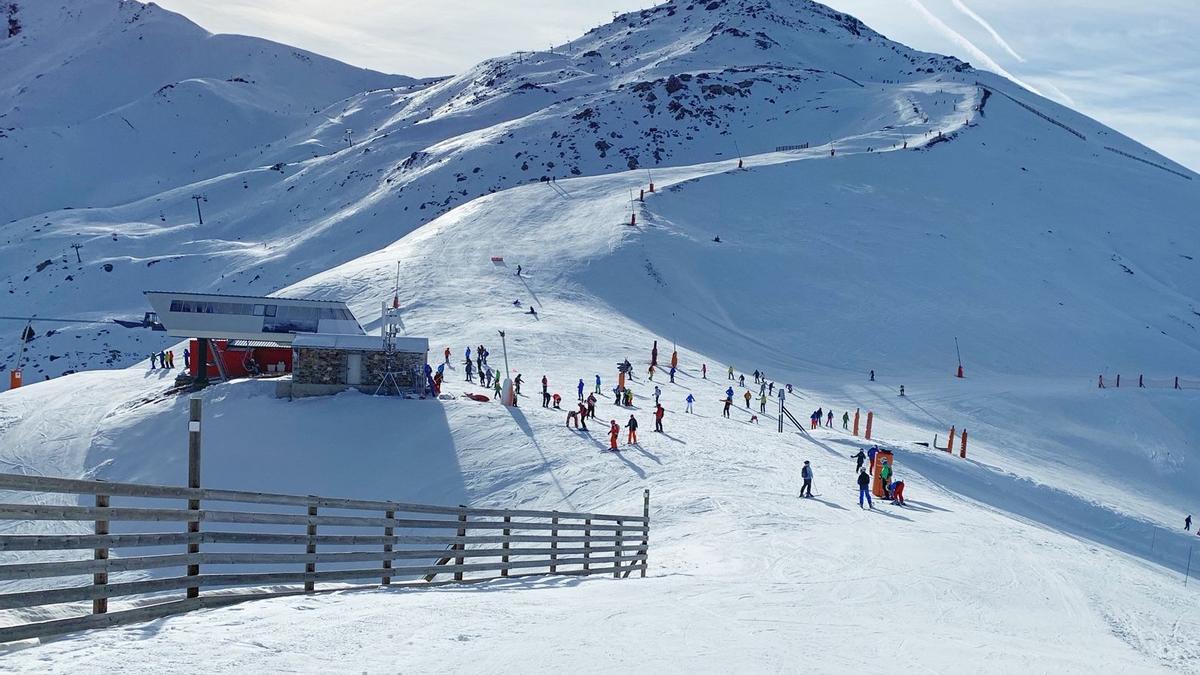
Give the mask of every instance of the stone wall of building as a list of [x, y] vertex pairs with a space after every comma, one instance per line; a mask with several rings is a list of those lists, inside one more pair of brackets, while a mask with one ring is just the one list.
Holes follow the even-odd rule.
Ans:
[[[361, 381], [358, 388], [373, 393], [378, 387], [389, 368], [389, 356], [381, 351], [360, 351], [323, 348], [298, 347], [294, 350], [293, 383], [309, 385], [346, 385], [348, 376], [348, 356], [353, 353], [361, 355]], [[390, 367], [400, 388], [405, 391], [421, 391], [425, 385], [423, 372], [427, 357], [426, 353], [397, 352], [391, 356]]]

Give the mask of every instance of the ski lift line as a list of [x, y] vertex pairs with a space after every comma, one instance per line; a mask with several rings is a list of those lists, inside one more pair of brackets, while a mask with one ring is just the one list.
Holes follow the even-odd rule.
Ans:
[[0, 320], [24, 321], [29, 322], [37, 321], [46, 322], [73, 323], [106, 324], [115, 323], [115, 320], [96, 320], [74, 319], [30, 316], [0, 316]]

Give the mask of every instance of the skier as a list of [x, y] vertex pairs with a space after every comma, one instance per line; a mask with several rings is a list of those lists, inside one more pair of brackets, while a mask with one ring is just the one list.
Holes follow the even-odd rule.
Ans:
[[769, 383], [768, 388], [768, 393], [771, 395], [775, 394], [774, 393], [775, 384], [773, 381]]
[[582, 403], [578, 403], [578, 415], [580, 426], [583, 431], [588, 431], [586, 421], [590, 411], [594, 417], [594, 409], [590, 409]]
[[856, 472], [861, 472], [865, 461], [867, 457], [865, 453], [860, 449], [858, 453], [850, 457], [857, 460]]
[[595, 408], [597, 400], [594, 394], [590, 394], [586, 401], [586, 406], [587, 416], [595, 420]]
[[744, 374], [740, 374], [738, 379], [739, 383], [739, 387], [744, 387], [745, 381]]
[[676, 370], [678, 366], [678, 351], [673, 349], [671, 360], [671, 367], [672, 371]]
[[669, 379], [670, 383], [675, 383], [676, 366], [672, 366], [669, 371]]
[[731, 396], [724, 399], [723, 417], [728, 418], [730, 417], [730, 410], [732, 403], [732, 398]]
[[626, 389], [624, 393], [625, 403], [625, 407], [633, 407], [633, 398], [634, 398], [632, 390]]
[[159, 351], [159, 363], [161, 368], [168, 368], [167, 363], [165, 351]]
[[468, 359], [465, 366], [465, 374], [467, 382], [473, 382], [473, 366], [470, 360]]
[[183, 352], [184, 359], [185, 363], [185, 369], [190, 369], [190, 358], [191, 354], [189, 349], [185, 348]]
[[620, 405], [622, 396], [622, 389], [618, 386], [614, 386], [612, 390], [614, 394], [614, 405]]
[[728, 368], [728, 379], [731, 380], [735, 379], [734, 376], [734, 369], [732, 365], [731, 364]]
[[702, 363], [702, 379], [707, 379], [707, 369], [706, 364]]
[[157, 369], [157, 363], [158, 353], [152, 353], [150, 357], [151, 371]]
[[465, 357], [464, 357], [467, 362], [471, 362], [471, 348], [468, 346], [465, 350]]
[[497, 376], [493, 381], [494, 399], [499, 399], [501, 396], [501, 382]]
[[[1190, 527], [1192, 519], [1190, 513], [1185, 519], [1185, 531], [1190, 531]], [[1200, 528], [1197, 529], [1200, 530]]]
[[874, 382], [875, 380], [875, 372], [872, 368], [870, 371], [869, 381]]
[[561, 396], [557, 393], [552, 395], [553, 404], [552, 408], [557, 409], [561, 409], [560, 403], [561, 401]]
[[599, 374], [595, 374], [595, 393], [597, 394], [601, 393], [601, 378]]
[[656, 403], [655, 418], [655, 432], [663, 433], [662, 419], [665, 414], [665, 410], [662, 405]]
[[444, 352], [444, 362], [448, 365], [450, 361], [451, 351], [450, 347], [446, 346]]
[[522, 273], [522, 267], [519, 263], [516, 269], [516, 276], [520, 277]]
[[826, 425], [827, 428], [832, 428], [833, 424], [833, 420], [834, 414], [832, 410], [827, 412]]
[[515, 395], [519, 397], [520, 393], [521, 385], [523, 381], [523, 376], [519, 372], [513, 382], [515, 389]]
[[849, 429], [849, 421], [850, 417], [848, 411], [845, 411], [842, 417], [843, 427], [844, 431]]
[[610, 420], [609, 438], [610, 444], [610, 450], [619, 452], [617, 443], [620, 431], [620, 427], [615, 420]]
[[883, 459], [881, 464], [880, 475], [882, 481], [885, 486], [889, 484], [893, 473], [892, 469], [886, 459]]
[[531, 305], [527, 313], [531, 315], [536, 317], [537, 313], [535, 308]]
[[860, 471], [857, 480], [859, 488], [859, 500], [860, 509], [863, 508], [864, 497], [869, 508], [873, 509], [873, 504], [870, 492], [870, 477], [866, 471]]
[[583, 394], [585, 386], [584, 380], [581, 378], [578, 382], [577, 388], [578, 394], [578, 400], [584, 400]]
[[654, 389], [654, 394], [655, 404], [658, 405], [661, 394], [661, 390], [659, 386], [656, 385]]
[[694, 414], [693, 407], [695, 400], [694, 396], [690, 392], [686, 399], [686, 412], [690, 414]]
[[900, 385], [899, 391], [899, 395], [902, 397], [906, 396], [905, 395], [905, 389], [904, 385]]
[[637, 433], [638, 423], [635, 417], [631, 413], [629, 420], [625, 426], [628, 430], [627, 444], [632, 445], [637, 443]]
[[811, 488], [813, 477], [813, 472], [809, 461], [805, 459], [801, 474], [803, 482], [799, 497], [805, 497], [812, 498]]
[[759, 371], [756, 369], [753, 373], [754, 381], [755, 383], [759, 383], [760, 377]]
[[904, 483], [902, 480], [894, 480], [888, 487], [888, 491], [892, 498], [892, 503], [902, 506], [906, 505], [903, 497]]
[[750, 403], [752, 396], [748, 389], [744, 393], [743, 397], [745, 401], [745, 406], [748, 411], [750, 408]]
[[649, 366], [648, 371], [648, 379], [649, 381], [653, 381], [653, 376], [655, 371], [655, 367], [653, 364]]
[[822, 411], [819, 409], [813, 412], [810, 416], [810, 429], [817, 429], [819, 425]]
[[874, 445], [867, 450], [867, 456], [870, 469], [873, 473], [875, 464], [875, 458], [878, 451], [878, 447]]
[[760, 413], [765, 413], [766, 408], [768, 399], [765, 393], [760, 396]]
[[167, 352], [169, 368], [174, 369], [174, 353], [172, 349]]
[[793, 393], [793, 387], [790, 383], [788, 384], [787, 385], [787, 393], [789, 394]]

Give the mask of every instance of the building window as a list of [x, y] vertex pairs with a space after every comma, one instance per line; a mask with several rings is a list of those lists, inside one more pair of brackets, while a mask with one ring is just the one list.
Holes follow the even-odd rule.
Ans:
[[264, 316], [265, 312], [265, 305], [259, 304], [255, 304], [253, 310], [253, 316]]

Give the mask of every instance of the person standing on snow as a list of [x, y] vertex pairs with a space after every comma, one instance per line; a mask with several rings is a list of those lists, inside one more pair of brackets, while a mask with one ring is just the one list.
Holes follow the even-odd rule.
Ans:
[[832, 410], [827, 412], [826, 427], [831, 429], [833, 425], [833, 420], [834, 414]]
[[892, 469], [886, 459], [883, 459], [881, 463], [880, 475], [883, 485], [886, 486], [890, 483], [893, 473]]
[[152, 353], [150, 358], [151, 368], [149, 369], [153, 370], [157, 369], [157, 363], [158, 353]]
[[861, 472], [865, 461], [867, 459], [867, 455], [860, 449], [858, 453], [850, 457], [857, 460], [856, 472]]
[[578, 400], [584, 400], [583, 393], [585, 386], [584, 380], [581, 378], [578, 382], [577, 388], [578, 392]]
[[761, 382], [760, 387], [760, 395], [765, 395], [767, 390], [767, 384], [765, 380]]
[[661, 394], [661, 390], [659, 386], [656, 385], [654, 389], [654, 394], [655, 404], [658, 405]]
[[464, 357], [467, 362], [471, 362], [471, 348], [468, 346], [465, 350], [465, 357]]
[[465, 363], [465, 374], [467, 382], [473, 382], [473, 366], [471, 361], [467, 360]]
[[655, 367], [653, 364], [649, 366], [648, 371], [648, 379], [649, 381], [653, 381], [653, 376], [655, 371]]
[[875, 371], [872, 369], [869, 374], [869, 381], [874, 383], [875, 379]]
[[868, 461], [869, 463], [870, 471], [874, 471], [875, 462], [875, 458], [878, 451], [878, 447], [874, 445], [868, 449], [867, 454]]
[[183, 352], [183, 355], [185, 363], [185, 369], [190, 369], [190, 359], [191, 355], [190, 350], [191, 349], [185, 348]]
[[451, 349], [447, 346], [444, 351], [444, 363], [449, 364], [451, 353]]
[[601, 378], [599, 374], [595, 374], [595, 389], [594, 393], [599, 394], [601, 393]]
[[620, 432], [620, 428], [615, 420], [611, 420], [609, 432], [610, 450], [614, 451], [618, 451], [618, 439]]
[[597, 400], [594, 394], [590, 394], [586, 401], [587, 418], [588, 417], [595, 419], [595, 409]]
[[843, 427], [844, 431], [849, 429], [849, 421], [850, 417], [848, 411], [845, 411], [842, 417]]
[[819, 426], [820, 412], [819, 410], [813, 412], [810, 416], [810, 429], [815, 429]]
[[723, 417], [728, 418], [730, 417], [730, 410], [732, 403], [732, 397], [730, 396], [724, 399]]
[[676, 366], [672, 365], [669, 371], [669, 379], [670, 383], [675, 383]]
[[635, 417], [631, 413], [629, 420], [625, 426], [628, 430], [627, 444], [632, 445], [637, 443], [637, 433], [638, 423]]
[[774, 393], [775, 384], [773, 381], [769, 383], [768, 388], [768, 393], [771, 395], [775, 394]]
[[695, 400], [694, 396], [690, 392], [686, 399], [686, 412], [690, 414], [694, 414], [693, 407]]
[[662, 421], [665, 414], [665, 410], [662, 405], [656, 403], [655, 418], [655, 432], [663, 433], [663, 428]]
[[523, 376], [519, 372], [514, 381], [515, 393], [518, 397], [520, 394], [521, 385], [523, 381]]
[[726, 393], [726, 398], [732, 398], [734, 394], [734, 391], [732, 387], [728, 387], [725, 393]]
[[857, 483], [859, 487], [859, 496], [858, 498], [860, 509], [863, 508], [864, 497], [869, 508], [873, 510], [873, 504], [870, 492], [870, 477], [866, 471], [860, 471], [857, 479]]
[[750, 408], [750, 403], [752, 396], [748, 389], [744, 393], [743, 397], [745, 401], [745, 406], [748, 411]]
[[766, 408], [767, 404], [767, 396], [765, 393], [760, 395], [760, 413], [765, 413]]
[[493, 381], [493, 388], [494, 394], [493, 398], [498, 400], [501, 396], [501, 382], [497, 376]]
[[[578, 403], [578, 413], [579, 423], [583, 432], [588, 430], [586, 423], [590, 410], [583, 402]], [[593, 415], [595, 411], [591, 411]]]
[[[1190, 527], [1192, 519], [1190, 513], [1185, 519], [1185, 531], [1190, 531]], [[1200, 531], [1200, 528], [1198, 528], [1198, 531]]]
[[614, 394], [614, 405], [621, 405], [622, 390], [618, 387], [614, 386], [612, 390]]
[[760, 378], [759, 373], [760, 372], [756, 369], [753, 373], [754, 381], [755, 383], [759, 383]]
[[733, 380], [735, 379], [734, 374], [734, 368], [731, 364], [728, 368], [728, 378], [729, 380]]
[[802, 488], [798, 496], [812, 498], [811, 489], [813, 477], [813, 472], [809, 461], [805, 459], [801, 474], [803, 481]]
[[707, 379], [707, 368], [706, 364], [702, 363], [702, 379]]
[[744, 374], [740, 374], [738, 379], [739, 383], [739, 387], [743, 387], [744, 388], [745, 381]]

